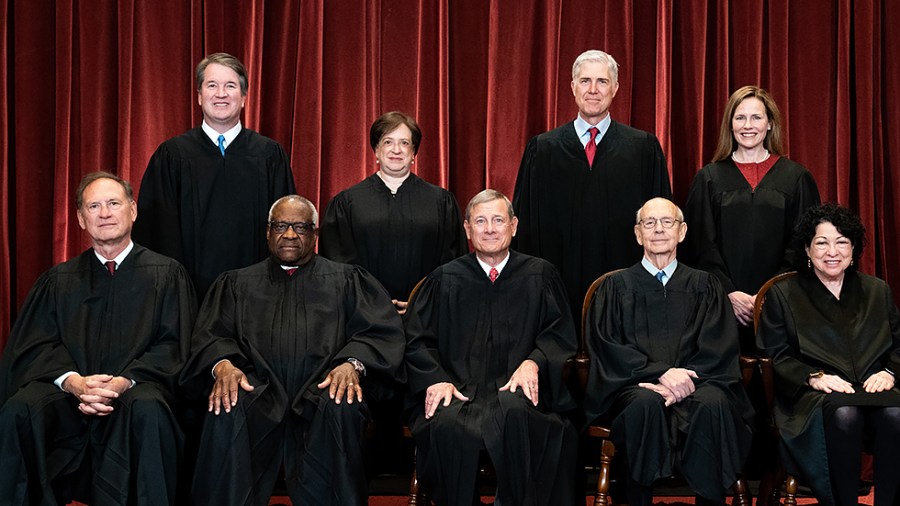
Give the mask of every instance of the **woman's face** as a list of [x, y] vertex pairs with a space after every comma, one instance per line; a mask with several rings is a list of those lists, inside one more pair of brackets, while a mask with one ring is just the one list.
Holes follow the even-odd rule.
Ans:
[[756, 148], [762, 146], [767, 134], [771, 127], [763, 102], [759, 99], [755, 97], [748, 97], [741, 102], [735, 110], [732, 120], [732, 130], [739, 149], [751, 150]]
[[402, 177], [408, 174], [414, 158], [414, 150], [411, 137], [411, 131], [405, 124], [401, 124], [396, 128], [383, 136], [380, 140], [375, 151], [375, 155], [381, 170], [384, 174], [394, 177]]
[[849, 238], [842, 235], [831, 222], [823, 222], [816, 227], [815, 234], [811, 242], [805, 249], [811, 261], [814, 272], [822, 281], [837, 281], [841, 279], [845, 270], [849, 267], [853, 252], [853, 245]]

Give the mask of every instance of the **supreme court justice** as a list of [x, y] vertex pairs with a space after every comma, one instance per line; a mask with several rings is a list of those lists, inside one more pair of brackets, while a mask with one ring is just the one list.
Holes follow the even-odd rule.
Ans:
[[182, 376], [182, 383], [193, 392], [198, 387], [208, 395], [208, 413], [205, 420], [192, 493], [193, 504], [238, 505], [267, 505], [280, 470], [293, 503], [307, 505], [329, 504], [364, 505], [367, 495], [362, 446], [367, 414], [366, 400], [385, 377], [394, 378], [401, 364], [405, 345], [401, 321], [383, 287], [369, 274], [359, 267], [334, 262], [315, 255], [318, 216], [312, 202], [293, 194], [277, 200], [271, 208], [267, 236], [271, 257], [254, 265], [222, 274], [215, 282], [200, 311], [193, 339], [191, 357]]
[[576, 351], [575, 332], [561, 279], [551, 263], [508, 249], [518, 225], [509, 200], [499, 192], [487, 189], [474, 197], [466, 208], [465, 230], [476, 251], [439, 267], [427, 277], [406, 314], [408, 383], [413, 407], [410, 426], [417, 446], [417, 473], [419, 481], [438, 505], [468, 505], [472, 503], [480, 448], [486, 448], [497, 474], [496, 504], [572, 504], [577, 438], [573, 425], [559, 414], [575, 406], [563, 382], [563, 365]]
[[626, 462], [628, 503], [634, 506], [651, 504], [653, 481], [680, 471], [701, 504], [724, 504], [725, 490], [735, 482], [750, 448], [751, 432], [746, 423], [753, 413], [739, 380], [737, 329], [728, 299], [716, 276], [687, 267], [676, 260], [676, 248], [688, 232], [680, 209], [667, 199], [657, 198], [648, 201], [638, 212], [634, 233], [645, 254], [641, 262], [608, 278], [598, 290], [588, 313], [587, 343], [591, 364], [584, 409], [588, 420], [611, 420], [611, 434], [617, 449], [616, 459]]
[[92, 247], [80, 255], [45, 272], [34, 285], [13, 328], [0, 367], [0, 503], [14, 505], [52, 505], [69, 503], [75, 496], [93, 505], [173, 505], [183, 438], [170, 408], [178, 374], [186, 358], [196, 311], [195, 295], [184, 267], [131, 241], [131, 229], [137, 213], [130, 184], [114, 175], [100, 172], [85, 175], [76, 192], [78, 224], [90, 235]]
[[686, 220], [692, 231], [685, 240], [684, 257], [687, 264], [716, 275], [729, 297], [739, 326], [742, 349], [746, 354], [755, 350], [755, 340], [753, 334], [753, 308], [757, 291], [773, 275], [791, 268], [796, 253], [792, 246], [793, 226], [806, 209], [819, 203], [819, 193], [811, 172], [785, 157], [783, 151], [783, 130], [779, 109], [768, 91], [755, 86], [745, 86], [733, 92], [726, 105], [719, 134], [718, 146], [712, 162], [704, 167], [695, 175], [685, 207]]
[[405, 310], [407, 297], [416, 283], [438, 266], [468, 252], [468, 245], [456, 199], [449, 191], [429, 183], [410, 172], [422, 138], [421, 130], [413, 118], [396, 110], [380, 116], [370, 127], [370, 143], [376, 157], [377, 171], [359, 183], [341, 192], [332, 199], [323, 215], [318, 254], [335, 261], [360, 265], [375, 276], [385, 286], [401, 313]]
[[628, 266], [640, 259], [641, 253], [631, 237], [632, 213], [647, 200], [655, 196], [669, 197], [671, 193], [666, 161], [656, 136], [612, 120], [608, 109], [618, 89], [618, 64], [609, 54], [592, 49], [579, 55], [573, 64], [571, 88], [579, 111], [575, 120], [531, 139], [525, 148], [515, 186], [514, 207], [521, 224], [514, 248], [520, 252], [547, 259], [557, 267], [564, 280], [575, 321], [580, 321], [580, 304], [588, 287], [598, 277], [607, 271]]
[[200, 126], [162, 143], [151, 157], [141, 183], [138, 204], [141, 217], [135, 225], [135, 239], [146, 247], [180, 261], [189, 272], [201, 301], [215, 277], [226, 270], [244, 267], [264, 259], [268, 255], [263, 235], [269, 204], [278, 198], [296, 191], [287, 155], [277, 142], [242, 126], [240, 118], [248, 90], [247, 71], [238, 59], [226, 53], [214, 53], [201, 60], [196, 69], [197, 98], [204, 119]]
[[795, 231], [797, 250], [803, 252], [794, 260], [799, 275], [774, 283], [766, 296], [760, 320], [758, 339], [760, 349], [772, 359], [775, 382], [775, 421], [780, 430], [782, 462], [787, 470], [801, 476], [801, 483], [808, 484], [821, 504], [857, 505], [862, 453], [865, 440], [873, 454], [875, 506], [897, 505], [900, 489], [900, 396], [895, 377], [900, 370], [900, 315], [890, 288], [883, 280], [858, 272], [857, 268], [865, 242], [865, 231], [858, 216], [846, 208], [830, 203], [810, 208], [798, 221]]

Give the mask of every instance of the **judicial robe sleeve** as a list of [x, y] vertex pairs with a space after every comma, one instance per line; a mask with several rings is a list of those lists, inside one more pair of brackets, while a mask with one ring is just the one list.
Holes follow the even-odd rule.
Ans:
[[[424, 281], [418, 291], [414, 301], [409, 305], [405, 320], [405, 327], [407, 342], [405, 353], [405, 361], [407, 372], [408, 389], [414, 397], [422, 394], [433, 384], [444, 382], [454, 383], [451, 376], [444, 370], [438, 348], [437, 324], [440, 320], [441, 305], [439, 300], [440, 288], [440, 279], [430, 274]], [[462, 385], [454, 385], [458, 388]]]
[[795, 248], [796, 244], [793, 238], [793, 231], [796, 224], [809, 208], [820, 204], [820, 195], [815, 180], [809, 171], [803, 170], [794, 187], [794, 193], [790, 201], [785, 217], [788, 221], [784, 228], [786, 236], [783, 241], [786, 246], [783, 260], [779, 272], [786, 272], [794, 268], [798, 264], [796, 260], [804, 258], [805, 254], [802, 249], [798, 252]]
[[543, 257], [540, 248], [540, 234], [533, 224], [540, 223], [539, 218], [541, 214], [540, 199], [534, 195], [542, 189], [535, 187], [535, 166], [538, 148], [537, 149], [538, 140], [536, 136], [529, 140], [524, 151], [516, 179], [513, 197], [513, 206], [517, 216], [524, 217], [523, 221], [529, 225], [523, 227], [521, 223], [512, 244], [515, 249], [533, 255]]
[[318, 251], [320, 255], [335, 261], [345, 263], [358, 263], [357, 245], [353, 231], [353, 223], [352, 214], [345, 193], [341, 192], [332, 199], [326, 208], [325, 212], [321, 219], [320, 230], [320, 235], [318, 243]]
[[722, 253], [719, 247], [718, 227], [719, 219], [715, 214], [712, 201], [711, 190], [712, 181], [707, 176], [706, 172], [701, 170], [694, 177], [685, 205], [684, 214], [689, 225], [688, 236], [684, 246], [686, 257], [692, 266], [709, 272], [718, 278], [722, 284], [727, 294], [736, 290], [735, 285], [731, 278]]
[[48, 271], [41, 275], [32, 288], [15, 323], [0, 361], [0, 406], [20, 388], [33, 381], [51, 382], [67, 371], [77, 371], [78, 367], [62, 341], [55, 309], [57, 305], [55, 285], [57, 279]]

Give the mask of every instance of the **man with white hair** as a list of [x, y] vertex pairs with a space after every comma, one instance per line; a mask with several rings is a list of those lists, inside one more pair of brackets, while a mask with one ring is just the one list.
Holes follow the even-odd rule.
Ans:
[[658, 140], [653, 135], [612, 120], [609, 110], [618, 89], [618, 65], [613, 57], [603, 51], [589, 50], [578, 56], [573, 65], [571, 88], [579, 111], [576, 119], [530, 140], [523, 155], [516, 183], [513, 205], [520, 222], [515, 250], [549, 260], [558, 268], [564, 280], [575, 320], [579, 322], [581, 302], [592, 281], [608, 270], [629, 266], [640, 258], [640, 249], [635, 245], [630, 234], [633, 211], [653, 196], [671, 197], [666, 161]]

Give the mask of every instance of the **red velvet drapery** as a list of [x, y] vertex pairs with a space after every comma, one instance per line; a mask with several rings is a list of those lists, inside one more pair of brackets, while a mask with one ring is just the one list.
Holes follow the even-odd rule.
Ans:
[[0, 0], [0, 282], [0, 342], [33, 281], [45, 269], [82, 251], [88, 244], [73, 215], [72, 190], [84, 173], [98, 169], [113, 170], [138, 186], [149, 156], [160, 142], [200, 122], [192, 75], [194, 65], [206, 52], [229, 51], [243, 60], [251, 74], [244, 124], [280, 141], [290, 154], [299, 192], [323, 207], [333, 194], [375, 170], [366, 135], [370, 122], [385, 110], [402, 109], [418, 118], [425, 134], [415, 170], [426, 179], [450, 188], [462, 204], [487, 185], [511, 194], [521, 153], [529, 137], [573, 118], [575, 110], [569, 87], [571, 62], [582, 50], [601, 47], [620, 61], [620, 89], [613, 105], [612, 117], [657, 134], [667, 152], [677, 203], [682, 203], [693, 175], [712, 155], [724, 103], [732, 90], [744, 84], [760, 84], [774, 93], [787, 122], [789, 156], [812, 170], [825, 200], [836, 200], [859, 211], [867, 227], [869, 244], [861, 267], [900, 288], [897, 231], [900, 207], [900, 178], [890, 168], [900, 153], [900, 97], [890, 92], [900, 88], [900, 30], [900, 4], [893, 2], [839, 0], [739, 0], [707, 2], [660, 0], [71, 0]]

